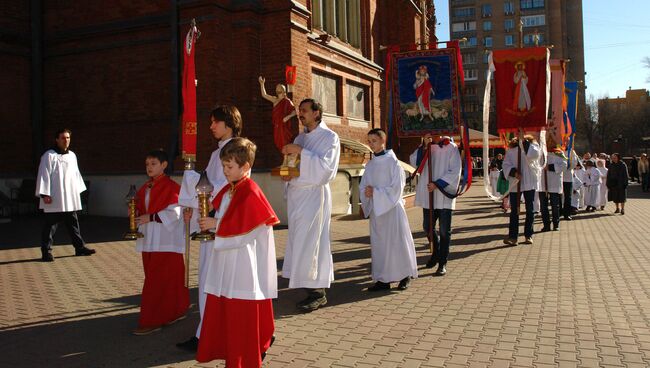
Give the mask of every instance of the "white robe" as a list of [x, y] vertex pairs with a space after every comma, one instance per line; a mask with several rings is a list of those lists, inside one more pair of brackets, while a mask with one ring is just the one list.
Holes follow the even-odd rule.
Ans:
[[599, 200], [599, 206], [606, 206], [607, 202], [608, 193], [608, 189], [606, 185], [607, 176], [608, 170], [606, 167], [601, 167], [597, 168], [601, 175], [600, 187]]
[[[179, 205], [186, 207], [193, 208], [192, 218], [190, 222], [190, 233], [200, 230], [198, 224], [199, 213], [198, 212], [198, 199], [196, 191], [196, 186], [200, 178], [200, 174], [192, 170], [185, 170], [183, 176], [179, 197]], [[197, 328], [196, 337], [199, 338], [202, 325], [202, 320], [207, 296], [204, 290], [207, 274], [207, 265], [210, 258], [212, 249], [211, 242], [207, 241], [200, 242], [198, 273], [198, 287], [199, 307], [201, 319]], [[206, 170], [207, 176], [214, 188], [209, 201], [211, 201], [228, 182], [223, 172], [223, 167], [220, 158], [220, 153], [222, 149], [231, 139], [218, 141], [218, 148], [212, 153]]]
[[[541, 169], [539, 161], [540, 160], [541, 152], [540, 146], [536, 143], [531, 143], [527, 153], [522, 147], [521, 152], [521, 168], [520, 177], [521, 185], [520, 189], [522, 192], [532, 190], [539, 191], [539, 180]], [[503, 163], [503, 170], [504, 176], [509, 180], [509, 193], [517, 193], [517, 182], [516, 178], [510, 176], [510, 173], [513, 168], [517, 169], [518, 164], [517, 153], [519, 148], [516, 147], [507, 149]]]
[[498, 170], [490, 170], [489, 172], [489, 176], [490, 184], [492, 192], [492, 195], [496, 197], [500, 197], [500, 194], [497, 189], [498, 178], [499, 178], [501, 171], [497, 169]]
[[597, 168], [591, 167], [587, 170], [586, 179], [584, 182], [585, 190], [585, 196], [584, 202], [586, 206], [598, 207], [600, 202], [600, 177], [601, 175]]
[[[185, 249], [184, 230], [181, 208], [178, 204], [171, 204], [166, 208], [156, 213], [162, 222], [162, 224], [154, 221], [138, 226], [138, 230], [145, 236], [136, 240], [136, 251], [141, 252], [170, 252], [183, 254]], [[148, 208], [150, 201], [150, 189], [146, 189], [145, 204]]]
[[[432, 172], [432, 181], [435, 182], [441, 180], [448, 184], [443, 190], [447, 193], [455, 195], [459, 185], [462, 166], [462, 162], [458, 148], [455, 143], [451, 142], [446, 145], [432, 144], [431, 156]], [[425, 163], [416, 187], [415, 205], [429, 210], [429, 193], [427, 189], [428, 177], [428, 163]], [[456, 198], [451, 199], [444, 195], [439, 189], [434, 190], [433, 209], [455, 209]], [[412, 166], [417, 166], [417, 150], [410, 155], [410, 162]]]
[[[547, 158], [547, 167], [542, 172], [540, 176], [540, 192], [556, 193], [561, 194], [563, 193], [563, 175], [568, 165], [566, 159], [554, 153], [548, 153]], [[554, 171], [548, 170], [548, 165], [554, 165]]]
[[[277, 271], [274, 239], [272, 226], [260, 225], [247, 234], [230, 237], [216, 237], [214, 241], [208, 242], [211, 248], [210, 257], [207, 263], [206, 282], [204, 288], [205, 292], [217, 296], [248, 300], [260, 300], [277, 298]], [[215, 214], [216, 219], [220, 222], [230, 203], [230, 196], [225, 194], [219, 209]]]
[[340, 141], [338, 135], [321, 122], [313, 131], [300, 133], [293, 142], [303, 148], [299, 165], [300, 176], [291, 180], [287, 185], [288, 236], [282, 272], [282, 277], [290, 279], [289, 288], [328, 288], [334, 279], [333, 262], [330, 246], [330, 228], [332, 201], [329, 183], [334, 179], [337, 173], [340, 153]]
[[580, 209], [584, 208], [585, 204], [585, 200], [584, 202], [586, 190], [584, 186], [585, 183], [587, 179], [587, 174], [585, 169], [583, 168], [579, 168], [581, 169], [574, 169], [574, 172], [576, 176], [580, 181], [581, 183], [581, 187], [579, 200], [578, 205], [576, 208]]
[[581, 198], [581, 193], [583, 189], [582, 187], [583, 183], [574, 173], [573, 177], [572, 186], [573, 193], [571, 195], [571, 206], [577, 209], [581, 208], [580, 202]]
[[44, 153], [41, 158], [36, 183], [35, 197], [39, 197], [42, 195], [51, 197], [52, 202], [47, 205], [41, 197], [38, 207], [47, 213], [66, 212], [78, 211], [82, 209], [81, 199], [80, 195], [86, 188], [78, 167], [76, 155], [71, 151], [65, 154], [59, 154], [53, 148]]
[[[417, 267], [415, 247], [404, 205], [402, 196], [405, 183], [405, 174], [392, 150], [388, 150], [386, 154], [371, 159], [366, 166], [360, 185], [361, 202], [365, 216], [370, 218], [370, 240], [371, 244], [372, 276], [373, 281], [379, 281], [387, 283], [399, 281], [407, 277], [417, 278]], [[373, 196], [369, 198], [365, 196], [365, 191], [368, 186], [373, 187]]]

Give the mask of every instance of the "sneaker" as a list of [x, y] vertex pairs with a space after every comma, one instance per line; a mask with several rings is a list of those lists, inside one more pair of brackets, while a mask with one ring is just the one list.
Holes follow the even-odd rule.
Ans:
[[155, 327], [140, 327], [136, 329], [133, 331], [132, 332], [133, 335], [141, 336], [150, 334], [157, 331], [161, 330], [161, 327], [159, 326]]
[[379, 281], [376, 282], [376, 283], [369, 287], [368, 288], [367, 290], [370, 292], [374, 292], [381, 291], [390, 290], [390, 283], [386, 283]]
[[96, 250], [85, 247], [82, 247], [75, 250], [75, 256], [89, 256], [96, 253]]
[[558, 224], [553, 224], [553, 226], [552, 230], [554, 231], [558, 231], [560, 230], [559, 226], [559, 222]]
[[531, 245], [533, 244], [533, 238], [531, 237], [526, 237], [524, 241], [523, 240], [522, 244]]
[[54, 260], [54, 258], [51, 252], [47, 251], [49, 252], [44, 252], [42, 253], [42, 257], [41, 261], [44, 262], [53, 262]]
[[192, 336], [191, 338], [186, 341], [179, 343], [176, 344], [177, 347], [183, 350], [185, 350], [189, 352], [196, 352], [198, 349], [199, 340], [196, 336]]
[[517, 243], [516, 239], [511, 238], [508, 238], [504, 239], [503, 243], [507, 245], [517, 245]]
[[305, 312], [310, 312], [314, 311], [327, 304], [327, 300], [325, 296], [324, 296], [317, 298], [313, 299], [308, 303], [301, 306], [298, 308]]
[[439, 266], [436, 272], [435, 273], [436, 276], [442, 276], [446, 275], [447, 271], [446, 270], [446, 266], [444, 265], [439, 265]]
[[409, 285], [410, 285], [411, 279], [410, 277], [406, 277], [400, 281], [398, 286], [397, 289], [402, 291], [408, 289]]

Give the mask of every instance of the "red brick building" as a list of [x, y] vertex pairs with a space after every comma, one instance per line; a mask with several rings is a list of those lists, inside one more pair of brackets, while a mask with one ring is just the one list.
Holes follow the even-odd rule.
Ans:
[[[0, 0], [0, 89], [3, 102], [0, 106], [0, 134], [7, 150], [0, 164], [2, 177], [32, 177], [40, 155], [51, 144], [54, 131], [65, 126], [73, 131], [71, 149], [77, 153], [84, 176], [142, 172], [144, 155], [152, 149], [178, 150], [180, 127], [180, 72], [182, 68], [181, 44], [191, 19], [195, 18], [202, 34], [196, 47], [197, 90], [199, 123], [198, 168], [204, 167], [215, 145], [209, 131], [209, 113], [214, 103], [233, 103], [241, 109], [244, 121], [243, 134], [259, 144], [257, 168], [269, 168], [281, 162], [273, 144], [270, 103], [260, 97], [258, 75], [266, 76], [266, 90], [273, 92], [275, 84], [283, 82], [285, 65], [297, 65], [298, 80], [293, 92], [294, 103], [311, 96], [323, 101], [326, 109], [325, 122], [343, 137], [364, 140], [369, 128], [381, 126], [385, 120], [385, 98], [382, 79], [385, 54], [380, 46], [413, 43], [419, 40], [420, 11], [414, 0], [169, 0], [62, 1], [50, 2], [40, 0], [16, 1]], [[174, 167], [181, 169], [179, 157]]]

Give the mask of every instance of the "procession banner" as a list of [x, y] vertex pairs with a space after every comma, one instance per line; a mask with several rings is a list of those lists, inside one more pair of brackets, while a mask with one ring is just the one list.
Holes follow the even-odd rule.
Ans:
[[182, 156], [185, 161], [196, 161], [197, 133], [196, 87], [195, 60], [195, 45], [198, 33], [196, 26], [192, 25], [185, 38], [183, 50], [184, 61], [182, 79], [182, 94], [183, 102], [182, 125]]
[[549, 103], [550, 76], [549, 61], [549, 50], [545, 47], [533, 47], [502, 50], [495, 50], [493, 54], [493, 65], [496, 96], [497, 126], [498, 131], [517, 131], [520, 127], [525, 131], [539, 131], [547, 126], [547, 118]]
[[569, 128], [565, 123], [565, 115], [567, 103], [565, 92], [565, 82], [566, 64], [564, 60], [550, 59], [551, 79], [551, 119], [550, 117], [547, 131], [549, 140], [552, 140], [555, 147], [559, 147], [566, 148], [569, 134]]
[[573, 155], [571, 155], [571, 151], [573, 150], [573, 146], [576, 129], [577, 108], [578, 102], [578, 82], [573, 81], [571, 82], [565, 82], [565, 87], [564, 91], [565, 93], [567, 104], [565, 119], [565, 126], [571, 130], [566, 133], [569, 135], [567, 147], [566, 149], [567, 153], [567, 157], [569, 157], [569, 163], [572, 164], [571, 159]]
[[459, 93], [459, 80], [457, 72], [457, 50], [452, 48], [442, 49], [418, 50], [392, 54], [392, 88], [391, 92], [393, 117], [398, 137], [420, 137], [428, 133], [436, 135], [453, 135], [459, 133], [461, 123]]

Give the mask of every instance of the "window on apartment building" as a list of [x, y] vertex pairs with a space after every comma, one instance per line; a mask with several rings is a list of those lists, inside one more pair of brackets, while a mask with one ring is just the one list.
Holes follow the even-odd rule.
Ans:
[[469, 52], [467, 53], [463, 53], [462, 56], [463, 65], [476, 64], [476, 54], [474, 53]]
[[366, 111], [368, 88], [363, 85], [346, 82], [346, 109], [345, 113], [347, 117], [362, 120], [369, 120], [368, 111]]
[[477, 69], [464, 69], [464, 76], [465, 80], [476, 80], [478, 74]]
[[544, 0], [520, 0], [520, 8], [523, 9], [529, 9], [544, 8]]
[[482, 10], [482, 16], [484, 17], [488, 17], [492, 16], [492, 5], [490, 4], [483, 4], [481, 8]]
[[[534, 45], [535, 43], [535, 34], [527, 34], [525, 35], [524, 36], [524, 44], [530, 46]], [[537, 35], [538, 39], [538, 44], [543, 46], [544, 42], [544, 35], [540, 33]]]
[[483, 29], [484, 31], [488, 31], [492, 30], [492, 22], [490, 21], [484, 21], [483, 24]]
[[336, 37], [342, 41], [346, 42], [355, 47], [360, 47], [361, 41], [361, 21], [360, 0], [312, 0], [312, 26]]
[[533, 15], [531, 16], [525, 16], [521, 17], [523, 24], [524, 27], [528, 27], [541, 26], [545, 25], [545, 15]]
[[472, 47], [476, 47], [477, 45], [477, 38], [475, 37], [468, 37], [466, 42], [461, 42], [461, 48]]
[[465, 94], [468, 96], [474, 96], [477, 94], [477, 90], [476, 86], [466, 86], [465, 89]]
[[504, 22], [504, 28], [506, 32], [512, 31], [514, 28], [514, 20], [512, 19], [506, 19]]
[[506, 46], [513, 46], [514, 44], [514, 39], [513, 35], [505, 35], [504, 41], [505, 45]]
[[485, 37], [483, 43], [485, 47], [492, 47], [493, 45], [493, 41], [492, 37]]
[[514, 3], [511, 1], [507, 1], [505, 2], [504, 3], [504, 14], [509, 15], [513, 15], [515, 11], [514, 7]]
[[472, 21], [468, 22], [461, 22], [453, 23], [452, 26], [452, 31], [455, 32], [472, 31], [476, 30], [476, 23], [475, 21]]
[[471, 7], [463, 7], [461, 8], [454, 8], [453, 11], [453, 16], [456, 17], [474, 17], [475, 15], [475, 8]]
[[312, 75], [312, 95], [315, 100], [319, 101], [323, 106], [324, 112], [333, 115], [342, 115], [342, 112], [339, 107], [339, 90], [340, 80], [332, 75], [314, 71]]

